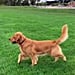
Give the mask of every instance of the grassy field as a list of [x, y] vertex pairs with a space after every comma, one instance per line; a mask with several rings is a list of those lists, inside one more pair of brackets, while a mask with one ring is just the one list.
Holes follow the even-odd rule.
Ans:
[[[75, 32], [75, 10], [69, 10], [61, 9], [63, 10], [49, 9], [43, 9], [24, 7], [0, 7], [0, 75], [75, 75]], [[53, 61], [54, 59], [48, 55], [43, 57], [39, 57], [39, 61], [37, 65], [32, 67], [31, 65], [31, 61], [30, 59], [22, 62], [19, 66], [19, 64], [17, 64], [17, 57], [20, 52], [19, 49], [18, 45], [14, 45], [10, 43], [9, 38], [10, 37], [16, 32], [19, 31], [23, 33], [28, 37], [32, 39], [41, 40], [53, 39], [57, 39], [61, 34], [61, 29], [64, 24], [68, 24], [69, 30], [69, 39], [63, 43], [61, 45], [63, 52], [66, 56], [67, 58], [67, 62], [63, 62], [62, 60], [57, 61], [59, 62], [53, 63]]]

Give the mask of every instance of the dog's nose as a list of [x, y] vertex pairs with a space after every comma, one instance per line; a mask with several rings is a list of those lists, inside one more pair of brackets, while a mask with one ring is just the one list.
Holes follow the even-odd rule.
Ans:
[[9, 39], [10, 41], [10, 38]]

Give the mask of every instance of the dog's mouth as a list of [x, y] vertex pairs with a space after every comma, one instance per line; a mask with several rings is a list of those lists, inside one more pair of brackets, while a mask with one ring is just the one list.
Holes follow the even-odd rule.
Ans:
[[16, 44], [16, 41], [13, 41], [12, 44]]
[[13, 43], [11, 44], [16, 44], [18, 42], [14, 41], [11, 41], [10, 37], [9, 40]]

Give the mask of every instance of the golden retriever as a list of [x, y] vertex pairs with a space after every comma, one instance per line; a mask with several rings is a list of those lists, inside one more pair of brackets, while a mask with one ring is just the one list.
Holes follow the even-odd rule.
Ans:
[[48, 40], [42, 41], [32, 40], [23, 35], [21, 32], [17, 32], [10, 38], [9, 39], [13, 44], [17, 43], [20, 47], [20, 52], [21, 52], [18, 57], [18, 63], [19, 63], [24, 59], [27, 57], [30, 57], [32, 62], [32, 66], [36, 64], [37, 64], [38, 59], [38, 55], [47, 53], [48, 54], [49, 54], [55, 58], [55, 62], [60, 58], [62, 58], [65, 62], [66, 60], [66, 58], [63, 53], [60, 46], [58, 45], [64, 42], [68, 37], [68, 26], [66, 25], [65, 24], [62, 28], [62, 33], [60, 37], [58, 39], [54, 40]]

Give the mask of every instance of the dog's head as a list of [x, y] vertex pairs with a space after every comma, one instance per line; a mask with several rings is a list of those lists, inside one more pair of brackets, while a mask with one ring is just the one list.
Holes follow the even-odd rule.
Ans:
[[10, 38], [9, 39], [13, 44], [17, 43], [20, 44], [24, 42], [26, 38], [21, 32], [17, 32]]

